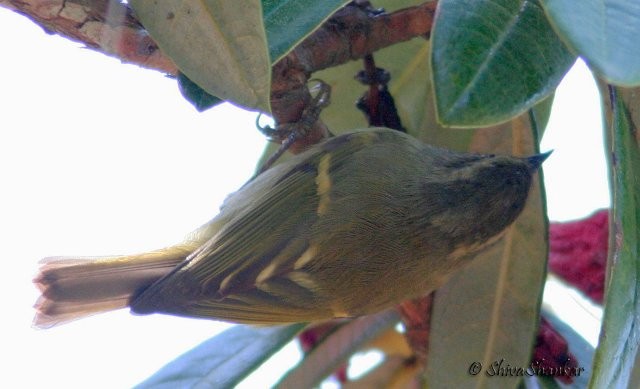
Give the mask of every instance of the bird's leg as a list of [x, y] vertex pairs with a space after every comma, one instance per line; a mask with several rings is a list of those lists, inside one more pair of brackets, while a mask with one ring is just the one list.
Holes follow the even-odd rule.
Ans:
[[331, 86], [318, 79], [310, 81], [317, 81], [317, 84], [310, 88], [310, 92], [315, 92], [310, 102], [303, 111], [299, 121], [292, 123], [284, 123], [276, 125], [275, 129], [268, 126], [262, 127], [258, 125], [257, 126], [270, 140], [282, 142], [280, 148], [264, 163], [259, 172], [260, 173], [266, 170], [286, 151], [297, 141], [304, 138], [317, 123], [321, 112], [330, 102]]

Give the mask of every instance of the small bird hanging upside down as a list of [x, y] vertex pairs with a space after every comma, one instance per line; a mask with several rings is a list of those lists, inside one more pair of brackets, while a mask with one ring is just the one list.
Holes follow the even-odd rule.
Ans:
[[259, 175], [228, 198], [215, 218], [190, 234], [180, 244], [148, 253], [100, 258], [80, 258], [58, 257], [44, 259], [34, 281], [43, 294], [36, 304], [35, 326], [45, 328], [93, 314], [126, 307], [139, 314], [160, 313], [252, 324], [277, 324], [359, 316], [382, 310], [409, 298], [425, 295], [442, 285], [450, 274], [461, 268], [481, 250], [498, 239], [524, 208], [534, 174], [548, 154], [542, 154], [524, 158], [452, 152], [428, 145], [397, 131], [381, 128], [349, 133], [329, 139]]

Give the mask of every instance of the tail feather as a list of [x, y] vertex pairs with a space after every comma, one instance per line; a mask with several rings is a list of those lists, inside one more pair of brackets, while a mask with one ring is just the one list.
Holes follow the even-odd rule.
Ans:
[[42, 294], [35, 305], [36, 315], [33, 323], [35, 327], [46, 328], [94, 314], [127, 307], [132, 296], [141, 290], [149, 286], [169, 272], [196, 248], [191, 245], [181, 245], [138, 255], [94, 258], [88, 257], [77, 258], [73, 257], [53, 257], [43, 259], [34, 282]]

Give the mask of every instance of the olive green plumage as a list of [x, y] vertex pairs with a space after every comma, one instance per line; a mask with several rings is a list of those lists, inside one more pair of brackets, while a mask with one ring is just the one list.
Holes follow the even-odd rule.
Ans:
[[523, 209], [534, 172], [547, 155], [525, 158], [457, 153], [429, 146], [407, 135], [386, 128], [351, 133], [332, 138], [258, 176], [228, 198], [216, 218], [190, 235], [179, 245], [145, 254], [97, 259], [45, 259], [36, 280], [43, 294], [37, 305], [36, 326], [46, 327], [98, 312], [128, 306], [136, 313], [164, 313], [247, 323], [265, 324], [308, 321], [368, 314], [434, 290], [482, 248], [496, 239]]

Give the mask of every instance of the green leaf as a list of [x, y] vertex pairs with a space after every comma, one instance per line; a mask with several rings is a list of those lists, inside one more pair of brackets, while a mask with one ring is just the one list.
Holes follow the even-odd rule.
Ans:
[[347, 0], [326, 0], [322, 1], [312, 0], [262, 0], [264, 23], [269, 46], [269, 52], [273, 63], [278, 61], [326, 20], [337, 9], [348, 2]]
[[230, 0], [208, 0], [204, 1], [186, 0], [169, 0], [158, 2], [131, 0], [129, 3], [144, 26], [161, 48], [176, 64], [182, 73], [210, 94], [252, 110], [270, 111], [271, 66], [263, 24], [261, 4], [260, 0], [246, 0], [241, 2]]
[[323, 379], [332, 373], [349, 357], [384, 331], [394, 326], [400, 320], [399, 315], [394, 309], [377, 314], [355, 319], [339, 328], [328, 336], [308, 354], [304, 358], [300, 364], [289, 372], [278, 384], [278, 388], [309, 388], [317, 386]]
[[188, 101], [200, 112], [208, 109], [223, 102], [223, 100], [215, 96], [210, 95], [187, 77], [187, 76], [180, 72], [177, 78], [179, 88], [183, 96]]
[[590, 388], [614, 388], [627, 387], [640, 341], [640, 156], [636, 123], [640, 123], [640, 89], [626, 89], [612, 87], [611, 89], [601, 88], [601, 95], [609, 97], [606, 111], [611, 158], [612, 208], [610, 227], [610, 241], [603, 320], [598, 347], [595, 353]]
[[539, 3], [534, 0], [479, 0], [471, 2], [464, 2], [453, 0], [440, 0], [432, 37], [432, 52], [431, 57], [438, 118], [443, 125], [456, 127], [487, 126], [506, 121], [523, 112], [545, 97], [552, 93], [575, 60], [575, 56], [568, 52], [549, 24]]
[[[524, 211], [499, 242], [471, 262], [469, 266], [456, 274], [441, 288], [436, 291], [432, 313], [426, 379], [430, 388], [490, 388], [495, 387], [516, 388], [523, 377], [488, 376], [485, 372], [492, 364], [504, 360], [503, 366], [528, 367], [532, 353], [532, 348], [538, 326], [538, 313], [546, 272], [548, 238], [542, 181], [538, 176], [533, 185]], [[494, 152], [516, 155], [530, 155], [537, 152], [538, 138], [526, 114], [498, 127], [474, 131], [470, 149], [474, 151]], [[467, 372], [473, 362], [479, 362], [482, 368], [478, 375], [472, 375]]]
[[147, 388], [161, 389], [201, 387], [224, 388], [231, 387], [242, 380], [269, 357], [280, 349], [305, 327], [305, 323], [287, 326], [269, 327], [253, 327], [238, 325], [227, 330], [175, 359], [145, 381], [136, 387], [140, 389]]
[[552, 23], [564, 41], [588, 63], [589, 67], [611, 83], [623, 86], [640, 86], [640, 45], [637, 40], [640, 35], [640, 5], [637, 1], [619, 0], [582, 0], [578, 3], [573, 0], [542, 0], [543, 5]]

